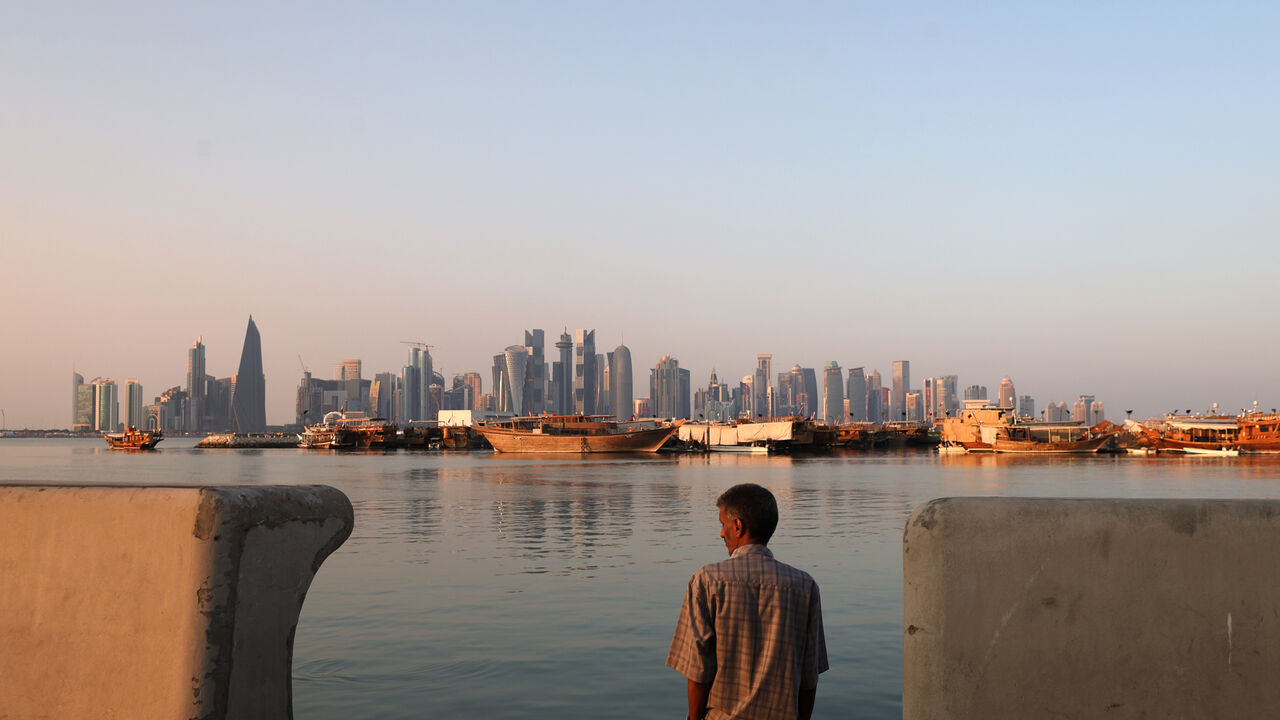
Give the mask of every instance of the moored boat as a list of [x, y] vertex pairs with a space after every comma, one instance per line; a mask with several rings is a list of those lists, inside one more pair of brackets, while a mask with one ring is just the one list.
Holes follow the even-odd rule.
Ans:
[[152, 450], [163, 438], [163, 433], [159, 430], [142, 431], [130, 425], [124, 432], [116, 433], [105, 433], [103, 436], [111, 449], [134, 450]]
[[617, 422], [611, 415], [544, 415], [501, 420], [476, 422], [475, 428], [493, 447], [497, 453], [610, 453], [655, 452], [676, 432], [683, 421], [668, 425]]
[[1033, 421], [1016, 423], [996, 428], [991, 438], [992, 451], [998, 453], [1083, 454], [1097, 453], [1114, 450], [1116, 446], [1116, 434], [1110, 427], [1096, 430], [1079, 423], [1058, 422], [1054, 423]]
[[362, 412], [345, 413], [334, 411], [326, 414], [322, 423], [306, 427], [303, 434], [298, 435], [298, 447], [306, 449], [352, 449], [361, 448], [382, 449], [396, 447], [401, 444], [398, 427], [390, 423], [384, 418], [368, 417]]
[[1237, 424], [1239, 431], [1235, 446], [1241, 453], [1280, 453], [1280, 414], [1274, 413], [1255, 413], [1241, 415], [1237, 420]]
[[1223, 455], [1223, 451], [1235, 448], [1241, 430], [1235, 417], [1214, 415], [1197, 417], [1175, 416], [1167, 416], [1155, 444], [1160, 451]]
[[1102, 423], [1092, 428], [1078, 422], [1045, 422], [1016, 418], [1011, 408], [976, 408], [964, 410], [959, 417], [948, 417], [939, 421], [943, 445], [950, 453], [961, 447], [970, 452], [1053, 454], [1089, 454], [1116, 450], [1119, 428], [1109, 423]]

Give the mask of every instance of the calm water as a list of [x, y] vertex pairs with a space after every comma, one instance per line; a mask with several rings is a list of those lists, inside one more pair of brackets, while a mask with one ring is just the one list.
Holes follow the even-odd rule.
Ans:
[[326, 483], [344, 490], [356, 508], [356, 528], [350, 540], [323, 564], [304, 606], [295, 645], [295, 716], [304, 720], [336, 718], [680, 718], [684, 711], [684, 680], [663, 665], [685, 582], [696, 567], [724, 557], [713, 501], [720, 491], [737, 481], [770, 486], [780, 500], [782, 521], [771, 545], [778, 558], [812, 572], [822, 588], [831, 670], [821, 677], [816, 718], [900, 718], [901, 648], [901, 532], [910, 509], [934, 497], [964, 495], [1203, 497], [1280, 497], [1280, 458], [1024, 458], [903, 453], [807, 457], [685, 456], [566, 458], [427, 453], [333, 454], [287, 450], [199, 451], [187, 440], [166, 440], [154, 454], [109, 453], [100, 440], [89, 441], [0, 439], [0, 480], [5, 482]]

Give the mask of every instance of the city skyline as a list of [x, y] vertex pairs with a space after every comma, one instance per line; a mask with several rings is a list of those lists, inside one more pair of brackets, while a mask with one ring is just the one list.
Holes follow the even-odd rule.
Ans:
[[[833, 397], [845, 401], [855, 384], [862, 384], [870, 393], [874, 388], [874, 384], [864, 379], [879, 375], [878, 368], [873, 366], [863, 376], [864, 366], [848, 367], [849, 376], [845, 376], [839, 361], [829, 360], [817, 367], [796, 363], [786, 372], [780, 372], [769, 380], [767, 395], [772, 399], [775, 392], [782, 393], [777, 399], [778, 404], [820, 419], [829, 417], [826, 402]], [[1119, 421], [1125, 417], [1125, 411], [1133, 408], [1100, 393], [1077, 390], [1059, 397], [1037, 392], [1027, 393], [1015, 390], [1010, 374], [1004, 374], [996, 386], [985, 380], [971, 383], [965, 378], [964, 400], [983, 398], [993, 403], [1007, 401], [1006, 405], [1018, 408], [1031, 407], [1029, 417], [1043, 417], [1047, 409], [1050, 419], [1089, 419], [1091, 411], [1102, 412], [1103, 403], [1099, 401], [1095, 410], [1090, 408], [1095, 399], [1101, 398], [1111, 402], [1108, 419]], [[883, 419], [919, 419], [928, 415], [929, 409], [949, 398], [955, 403], [961, 376], [952, 374], [925, 377], [915, 383], [919, 387], [911, 387], [909, 377], [910, 360], [894, 360], [888, 365], [909, 384], [902, 388], [911, 414], [906, 410], [893, 411], [893, 380], [881, 389], [884, 395]], [[428, 353], [427, 347], [438, 353], [440, 347], [415, 341], [402, 341], [398, 343], [401, 353], [408, 344], [411, 365], [402, 369], [418, 372], [430, 372], [443, 383], [445, 391], [458, 379], [472, 389], [481, 382], [482, 375], [475, 370], [459, 369], [443, 372], [434, 353]], [[365, 393], [381, 378], [389, 380], [396, 375], [394, 386], [398, 388], [403, 377], [390, 369], [371, 366], [361, 358], [344, 358], [328, 364], [333, 368], [333, 382], [339, 385], [345, 381], [361, 380], [366, 384]], [[685, 395], [683, 401], [677, 396], [664, 404], [652, 395], [655, 379], [653, 375], [654, 364], [641, 363], [641, 369], [649, 367], [651, 394], [647, 397], [635, 397], [635, 401], [646, 400], [656, 414], [673, 403], [685, 402], [684, 410], [692, 409], [695, 393], [707, 387], [706, 380], [699, 379], [690, 369], [679, 367], [679, 361], [670, 353], [665, 353], [655, 364], [660, 369], [669, 359], [682, 376]], [[190, 383], [194, 366], [203, 368], [211, 387], [226, 383], [224, 405], [234, 398], [236, 374], [219, 380], [216, 372], [209, 372], [205, 365], [206, 344], [204, 336], [200, 336], [187, 348], [187, 370], [184, 380]], [[1173, 403], [1171, 407], [1156, 408], [1149, 412], [1137, 411], [1134, 417], [1143, 418], [1172, 411], [1210, 412], [1217, 401], [1219, 411], [1228, 414], [1252, 408], [1251, 402], [1243, 402], [1237, 407], [1215, 400], [1199, 407], [1188, 403]], [[515, 367], [533, 367], [536, 345], [527, 346], [528, 358], [525, 345], [513, 345], [492, 358], [495, 363], [501, 363], [505, 375]], [[260, 353], [263, 341], [251, 316], [244, 335], [240, 363], [241, 371], [261, 363]], [[266, 422], [272, 425], [286, 425], [294, 421], [300, 381], [309, 369], [299, 371], [289, 388], [289, 407], [280, 411], [278, 418], [269, 408]], [[597, 352], [595, 357], [604, 359], [610, 369], [596, 371], [596, 376], [609, 376], [610, 371], [630, 365], [630, 348], [624, 344], [607, 353]], [[775, 353], [761, 354], [757, 352], [754, 356], [753, 371], [741, 377], [745, 388], [749, 388], [751, 380], [759, 378], [762, 367], [771, 368]], [[131, 388], [127, 394], [114, 390], [117, 403], [122, 396], [127, 399], [142, 390], [139, 380], [132, 378], [120, 384], [112, 377], [98, 377], [94, 382], [109, 382], [114, 386], [127, 384]], [[431, 403], [431, 411], [440, 409], [439, 397], [432, 401], [427, 398], [426, 387], [411, 385], [414, 395], [421, 398], [421, 403]], [[69, 422], [44, 425], [12, 425], [13, 430], [28, 427], [42, 429], [55, 429], [72, 426]], [[578, 328], [570, 337], [587, 338], [593, 342], [598, 330]], [[73, 399], [77, 393], [76, 387], [89, 387], [81, 373], [73, 372]], [[521, 329], [527, 343], [545, 334], [539, 329]], [[189, 385], [181, 383], [171, 386], [161, 384], [148, 387], [177, 389], [190, 398]], [[143, 406], [150, 405], [159, 396], [154, 391], [141, 396]], [[839, 389], [832, 386], [828, 375], [833, 371], [840, 380]], [[615, 365], [614, 354], [622, 350], [627, 351], [625, 360], [621, 357]], [[481, 397], [494, 393], [494, 387], [481, 388]], [[613, 403], [615, 389], [606, 387], [604, 391]], [[574, 342], [569, 350], [571, 356], [578, 355], [578, 344]], [[398, 406], [395, 412], [382, 414], [399, 417], [404, 410]], [[416, 409], [409, 412], [417, 419], [421, 419], [423, 411]], [[550, 366], [544, 369], [547, 379], [554, 383]], [[859, 416], [851, 407], [844, 411], [853, 419]], [[520, 384], [526, 390], [537, 386], [529, 376], [529, 385]], [[207, 408], [203, 411], [206, 420], [212, 417], [213, 410]], [[710, 379], [717, 370], [713, 367], [707, 371], [705, 378]], [[744, 365], [752, 362], [752, 356], [738, 359]], [[191, 428], [191, 409], [188, 401], [187, 422]], [[1270, 408], [1267, 403], [1260, 401], [1257, 408], [1265, 410]], [[126, 417], [127, 409], [119, 408], [120, 418]], [[233, 416], [221, 419], [225, 423], [234, 422]], [[729, 383], [728, 387], [737, 390], [736, 383]], [[229, 427], [211, 428], [217, 430], [234, 429]], [[756, 390], [748, 392], [755, 400]], [[234, 413], [229, 406], [222, 411]], [[1038, 414], [1034, 411], [1037, 406], [1042, 411]], [[495, 364], [494, 370], [496, 379], [498, 368]], [[665, 382], [669, 387], [671, 382], [669, 377]], [[943, 397], [938, 397], [937, 392], [945, 393]], [[787, 387], [789, 379], [794, 388]], [[479, 397], [471, 390], [471, 397]], [[1002, 398], [997, 401], [997, 390]], [[941, 384], [935, 390], [935, 382]], [[631, 379], [635, 381], [634, 370]], [[747, 408], [754, 414], [754, 408]], [[618, 382], [615, 374], [613, 382]], [[545, 353], [545, 346], [540, 349]]]
[[638, 387], [661, 356], [672, 355], [702, 388], [713, 367], [727, 384], [754, 373], [756, 355], [772, 352], [773, 368], [862, 367], [892, 389], [892, 361], [908, 358], [914, 378], [952, 375], [995, 391], [1005, 374], [1041, 408], [1088, 393], [1105, 400], [1109, 414], [1280, 405], [1280, 382], [1270, 365], [1280, 348], [1264, 295], [1280, 262], [1280, 210], [1269, 197], [1280, 173], [1280, 98], [1270, 91], [1280, 9], [1271, 5], [1070, 7], [1004, 5], [822, 6], [510, 6], [481, 2], [459, 5], [288, 8], [23, 5], [0, 27], [0, 85], [14, 101], [0, 124], [0, 406], [6, 427], [65, 427], [67, 374], [140, 381], [147, 399], [185, 382], [186, 351], [203, 336], [208, 374], [234, 375], [249, 314], [261, 329], [267, 423], [287, 421], [303, 364], [319, 375], [346, 358], [362, 357], [366, 376], [403, 368], [405, 340], [433, 343], [437, 372], [489, 374], [494, 354], [519, 341], [524, 329], [597, 328], [597, 353], [627, 339]]

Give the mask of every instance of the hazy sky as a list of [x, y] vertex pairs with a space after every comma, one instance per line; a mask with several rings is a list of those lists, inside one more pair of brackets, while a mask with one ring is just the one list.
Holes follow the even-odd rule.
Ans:
[[531, 329], [595, 328], [601, 352], [625, 337], [636, 367], [637, 396], [647, 391], [647, 368], [669, 353], [703, 386], [713, 365], [724, 379], [749, 373], [757, 352], [773, 352], [775, 369], [834, 361], [889, 373], [893, 359], [910, 359], [914, 380], [946, 372], [993, 390], [1005, 373], [1040, 405], [1090, 392], [1106, 403], [1111, 418], [1209, 406], [1280, 405], [1277, 229], [1280, 225], [1280, 4], [1260, 3], [437, 3], [16, 3], [0, 8], [0, 401], [8, 428], [70, 425], [70, 374], [141, 379], [148, 399], [185, 380], [186, 348], [202, 334], [211, 375], [234, 374], [249, 314], [262, 330], [269, 423], [290, 422], [301, 362], [322, 378], [344, 357], [363, 358], [366, 377], [404, 365], [407, 339], [429, 342], [445, 375], [476, 370], [489, 382], [490, 357]]

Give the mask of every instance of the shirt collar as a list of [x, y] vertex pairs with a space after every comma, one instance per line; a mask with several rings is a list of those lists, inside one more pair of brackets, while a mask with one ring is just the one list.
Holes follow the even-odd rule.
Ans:
[[760, 544], [748, 544], [741, 546], [734, 550], [730, 557], [736, 557], [750, 555], [762, 555], [768, 558], [773, 558], [773, 554], [766, 545]]

